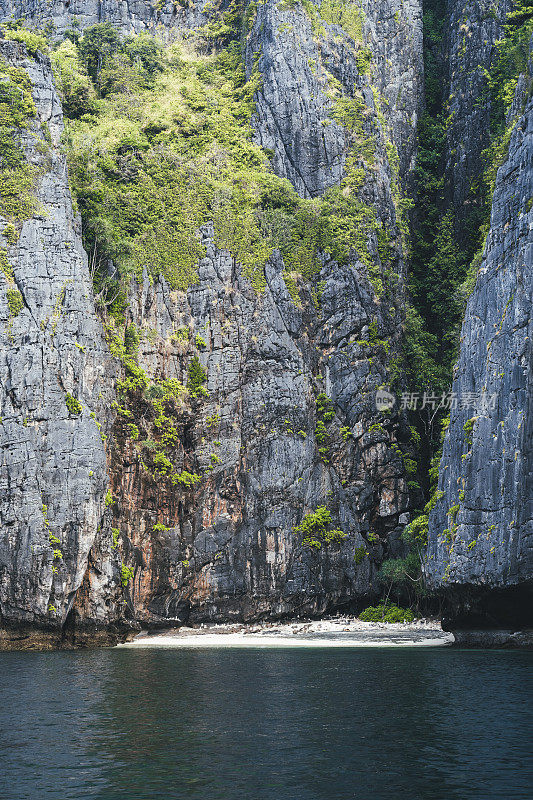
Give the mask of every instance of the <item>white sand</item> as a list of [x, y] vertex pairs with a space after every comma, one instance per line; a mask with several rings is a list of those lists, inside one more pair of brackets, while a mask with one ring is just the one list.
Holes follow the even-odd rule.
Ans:
[[343, 617], [309, 622], [269, 623], [258, 625], [215, 625], [196, 628], [181, 627], [159, 634], [140, 633], [133, 641], [118, 646], [130, 648], [162, 647], [167, 648], [269, 648], [320, 647], [324, 648], [441, 646], [453, 643], [453, 635], [443, 632], [438, 622], [433, 620], [424, 620], [409, 624], [391, 624], [363, 622], [353, 618]]

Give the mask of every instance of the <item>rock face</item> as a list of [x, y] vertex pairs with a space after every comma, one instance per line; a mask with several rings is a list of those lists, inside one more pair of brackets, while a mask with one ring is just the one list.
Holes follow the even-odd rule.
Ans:
[[[413, 126], [407, 137], [407, 120], [416, 118], [421, 76], [401, 47], [397, 50], [396, 80], [409, 73], [402, 103], [387, 110], [391, 123], [387, 124], [378, 89], [371, 90], [371, 77], [357, 71], [357, 46], [341, 29], [307, 14], [300, 5], [284, 11], [276, 2], [259, 6], [244, 50], [248, 72], [258, 68], [264, 80], [256, 98], [255, 137], [271, 153], [275, 171], [291, 180], [302, 196], [316, 195], [340, 181], [352, 142], [343, 126], [331, 121], [332, 89], [351, 98], [358, 89], [365, 100], [366, 135], [376, 147], [375, 166], [365, 178], [364, 195], [382, 223], [394, 230], [399, 286], [387, 289], [390, 304], [380, 300], [361, 261], [343, 267], [324, 257], [319, 304], [303, 284], [296, 304], [285, 283], [283, 259], [276, 253], [266, 265], [266, 290], [255, 293], [230, 253], [216, 249], [210, 225], [201, 230], [207, 256], [200, 264], [199, 283], [178, 297], [160, 281], [151, 287], [147, 279], [131, 293], [130, 320], [140, 332], [152, 331], [151, 339], [141, 338], [138, 361], [148, 374], [184, 381], [197, 334], [205, 341], [197, 353], [207, 373], [208, 398], [182, 413], [182, 437], [173, 461], [204, 476], [199, 486], [184, 490], [149, 477], [137, 450], [123, 437], [120, 421], [114, 431], [116, 460], [112, 470], [114, 527], [120, 529], [125, 562], [132, 565], [131, 607], [134, 618], [149, 622], [247, 619], [303, 613], [317, 614], [342, 605], [358, 605], [379, 592], [376, 573], [384, 556], [401, 553], [399, 518], [410, 508], [403, 464], [397, 445], [398, 419], [383, 423], [375, 408], [375, 390], [388, 383], [389, 345], [393, 353], [401, 331], [401, 297], [404, 263], [394, 182], [408, 176], [392, 168], [388, 155], [397, 139], [401, 152], [400, 163], [411, 165], [415, 139]], [[305, 514], [326, 505], [346, 539], [315, 551], [292, 530]], [[332, 399], [324, 441], [315, 436], [322, 415], [317, 400], [322, 392]], [[411, 20], [393, 18], [397, 4], [386, 5], [400, 37]], [[393, 59], [384, 39], [376, 53], [375, 73], [380, 74], [379, 59]], [[191, 331], [188, 343], [172, 341], [174, 331], [185, 328]], [[371, 325], [379, 332], [377, 344], [368, 342]], [[414, 16], [413, 27], [420, 32], [420, 8]]]
[[[202, 231], [207, 254], [200, 266], [200, 282], [177, 302], [161, 283], [152, 288], [146, 280], [131, 305], [132, 318], [139, 330], [157, 330], [151, 342], [141, 341], [139, 363], [148, 373], [183, 380], [188, 356], [170, 343], [172, 331], [187, 326], [195, 337], [199, 333], [207, 344], [199, 355], [207, 373], [208, 399], [197, 402], [184, 418], [179, 464], [203, 474], [201, 487], [187, 492], [148, 477], [135, 450], [119, 444], [113, 491], [120, 499], [114, 523], [132, 544], [135, 570], [131, 597], [138, 618], [222, 619], [314, 613], [369, 597], [379, 590], [374, 575], [385, 548], [394, 548], [394, 540], [388, 541], [408, 503], [402, 460], [389, 445], [394, 441], [395, 423], [386, 428], [376, 422], [375, 391], [387, 378], [386, 363], [378, 352], [371, 368], [356, 339], [363, 335], [371, 319], [379, 318], [385, 335], [395, 335], [390, 320], [384, 320], [362, 267], [340, 268], [332, 261], [323, 268], [322, 314], [318, 317], [310, 295], [302, 308], [296, 308], [283, 281], [281, 259], [273, 259], [266, 266], [267, 288], [259, 296], [242, 277], [231, 255], [214, 247], [212, 229]], [[347, 539], [314, 552], [292, 530], [305, 513], [327, 504]], [[327, 456], [320, 457], [314, 431], [318, 421], [317, 398], [322, 391], [331, 397], [335, 419], [328, 424]], [[340, 427], [356, 432], [344, 442]], [[369, 544], [369, 531], [377, 533], [375, 544]], [[152, 530], [159, 521], [168, 531]]]
[[448, 119], [445, 175], [448, 200], [455, 209], [458, 228], [467, 220], [469, 209], [468, 201], [473, 181], [479, 178], [484, 168], [481, 153], [490, 143], [491, 107], [487, 76], [496, 53], [495, 44], [502, 37], [505, 20], [513, 4], [511, 0], [447, 0], [447, 17], [445, 29], [445, 62], [447, 70], [447, 111]]
[[[268, 2], [249, 7], [242, 50], [248, 76], [261, 73], [252, 134], [270, 155], [273, 171], [291, 181], [302, 197], [315, 198], [341, 183], [364, 152], [366, 168], [358, 173], [360, 197], [375, 214], [376, 230], [387, 231], [390, 264], [386, 270], [376, 232], [368, 238], [368, 258], [341, 265], [323, 253], [319, 293], [298, 276], [287, 280], [287, 267], [276, 250], [265, 266], [265, 290], [255, 290], [230, 252], [217, 248], [211, 223], [198, 230], [205, 249], [196, 284], [181, 294], [147, 275], [130, 286], [125, 332], [136, 330], [135, 361], [152, 388], [187, 383], [193, 360], [205, 379], [205, 396], [178, 397], [169, 405], [179, 437], [172, 441], [174, 473], [137, 444], [134, 432], [153, 424], [154, 398], [132, 394], [125, 408], [115, 403], [114, 387], [123, 367], [109, 352], [93, 303], [89, 273], [60, 146], [63, 118], [46, 57], [29, 58], [22, 44], [0, 42], [4, 83], [28, 76], [36, 110], [15, 133], [32, 175], [31, 203], [14, 227], [11, 218], [0, 219], [3, 314], [1, 421], [0, 606], [4, 647], [112, 638], [128, 626], [317, 614], [342, 606], [357, 606], [380, 593], [377, 572], [383, 558], [402, 554], [400, 534], [409, 514], [407, 483], [398, 441], [402, 429], [396, 415], [379, 416], [374, 393], [387, 384], [401, 337], [406, 228], [401, 199], [415, 163], [417, 118], [422, 100], [422, 9], [419, 0], [364, 0], [360, 6]], [[495, 190], [490, 231], [477, 284], [467, 308], [454, 386], [458, 398], [445, 441], [437, 504], [431, 515], [425, 571], [429, 586], [443, 594], [449, 627], [458, 629], [526, 627], [532, 567], [531, 346], [533, 106], [520, 110], [528, 84], [521, 80], [513, 113], [520, 115]], [[464, 218], [473, 179], [479, 174], [491, 110], [483, 97], [487, 74], [510, 4], [449, 2], [446, 41], [449, 95], [447, 194], [459, 220]], [[4, 2], [0, 17], [26, 17], [36, 28], [48, 26], [59, 39], [68, 28], [110, 21], [124, 33], [145, 31], [178, 36], [205, 24], [211, 12], [205, 4], [185, 9], [174, 3]], [[313, 548], [296, 529], [303, 517], [325, 506], [340, 536]]]
[[[359, 605], [380, 592], [376, 575], [383, 557], [402, 553], [399, 537], [410, 507], [403, 461], [397, 444], [399, 421], [393, 414], [383, 419], [376, 410], [375, 391], [389, 383], [389, 365], [401, 337], [404, 260], [400, 191], [413, 164], [422, 69], [420, 2], [383, 1], [379, 9], [369, 2], [366, 17], [358, 13], [354, 39], [339, 25], [296, 6], [283, 12], [275, 2], [259, 6], [244, 49], [247, 70], [259, 69], [263, 77], [254, 125], [256, 139], [272, 151], [272, 166], [305, 196], [316, 196], [342, 179], [355, 136], [328, 116], [337, 98], [362, 97], [364, 121], [358, 138], [371, 141], [375, 162], [363, 177], [362, 196], [390, 234], [394, 276], [378, 269], [379, 293], [367, 265], [355, 259], [345, 267], [323, 256], [319, 299], [300, 281], [298, 301], [287, 289], [282, 258], [276, 251], [265, 267], [266, 289], [256, 292], [230, 253], [216, 248], [210, 224], [199, 231], [206, 249], [197, 284], [184, 293], [171, 292], [163, 280], [132, 285], [126, 321], [140, 332], [137, 362], [151, 379], [186, 381], [192, 353], [206, 370], [208, 398], [189, 401], [176, 410], [180, 433], [173, 459], [186, 473], [201, 475], [200, 483], [176, 484], [149, 469], [125, 429], [147, 411], [140, 398], [130, 418], [112, 411], [113, 388], [120, 365], [109, 357], [92, 303], [88, 270], [70, 200], [63, 157], [57, 147], [62, 117], [46, 59], [28, 59], [17, 44], [2, 45], [30, 73], [40, 120], [54, 119], [50, 166], [38, 184], [38, 196], [49, 212], [26, 220], [8, 255], [26, 307], [5, 329], [2, 357], [6, 374], [3, 425], [6, 510], [2, 519], [2, 624], [24, 623], [63, 632], [108, 629], [124, 624], [276, 617]], [[39, 27], [52, 19], [59, 35], [75, 14], [83, 26], [108, 18], [125, 31], [153, 28], [154, 14], [146, 4], [35, 5], [27, 15]], [[293, 527], [322, 505], [345, 536], [318, 549], [305, 545]], [[167, 24], [182, 27], [196, 24], [192, 12], [182, 21], [180, 8]], [[35, 158], [38, 123], [25, 144], [26, 158]], [[80, 401], [83, 413], [68, 413], [66, 392]], [[28, 6], [3, 5], [3, 14], [23, 15]], [[60, 539], [61, 556], [54, 556], [50, 533]], [[369, 254], [377, 258], [379, 240], [370, 237]], [[174, 334], [185, 327], [191, 334], [180, 342]]]
[[[114, 371], [94, 308], [87, 258], [81, 246], [80, 223], [73, 211], [64, 158], [59, 145], [63, 124], [61, 107], [54, 88], [49, 61], [43, 57], [28, 58], [23, 45], [0, 40], [2, 70], [13, 69], [30, 77], [36, 114], [20, 132], [20, 142], [26, 161], [35, 167], [34, 213], [16, 228], [0, 217], [0, 250], [2, 257], [0, 304], [1, 333], [0, 362], [0, 617], [3, 625], [44, 626], [53, 637], [67, 617], [87, 567], [88, 558], [102, 520], [107, 483], [106, 456], [101, 435], [108, 424]], [[114, 582], [111, 562], [93, 589], [102, 602], [100, 617], [110, 621], [104, 600]]]
[[[346, 96], [353, 96], [354, 88], [362, 88], [366, 103], [373, 109], [376, 96], [389, 126], [391, 142], [396, 145], [400, 159], [402, 177], [406, 179], [414, 164], [415, 134], [423, 87], [421, 64], [422, 42], [421, 2], [402, 3], [395, 0], [380, 3], [364, 2], [359, 16], [349, 29], [359, 45], [354, 53], [354, 40], [341, 28], [342, 15], [312, 13], [302, 5], [291, 6], [272, 2], [259, 5], [252, 31], [247, 43], [247, 65], [250, 71], [256, 52], [259, 56], [257, 63], [263, 79], [262, 88], [257, 97], [256, 129], [258, 143], [273, 152], [272, 165], [276, 173], [289, 179], [302, 196], [316, 196], [342, 180], [348, 146], [346, 133], [337, 125], [331, 123], [331, 97], [341, 89]], [[371, 54], [364, 74], [361, 68], [361, 52]]]
[[110, 22], [125, 34], [157, 31], [164, 34], [170, 27], [177, 26], [183, 29], [198, 23], [202, 17], [201, 10], [206, 3], [191, 4], [192, 8], [185, 8], [176, 2], [147, 2], [143, 0], [74, 0], [67, 2], [63, 0], [36, 0], [30, 3], [26, 0], [0, 0], [0, 18], [24, 19], [34, 28], [47, 28], [61, 39], [66, 31], [76, 26], [82, 29], [103, 22]]
[[[454, 631], [459, 644], [523, 644], [532, 638], [526, 634], [517, 637], [512, 631], [531, 628], [532, 532], [531, 363], [531, 322], [533, 254], [531, 228], [533, 106], [526, 102], [531, 78], [522, 74], [518, 81], [514, 102], [508, 113], [507, 124], [514, 127], [506, 160], [497, 174], [489, 232], [475, 288], [468, 302], [462, 330], [459, 359], [454, 372], [453, 394], [457, 398], [445, 439], [440, 471], [438, 500], [429, 520], [429, 545], [424, 569], [429, 587], [443, 595], [445, 627]], [[450, 19], [447, 42], [450, 117], [447, 132], [447, 155], [446, 172], [448, 197], [455, 210], [458, 233], [467, 220], [472, 184], [483, 171], [482, 150], [488, 145], [491, 111], [486, 75], [495, 56], [495, 43], [503, 34], [503, 25], [513, 3], [448, 3]]]
[[[248, 78], [260, 74], [250, 135], [268, 152], [272, 169], [306, 198], [320, 198], [334, 186], [362, 200], [373, 218], [363, 251], [343, 265], [322, 252], [320, 274], [314, 284], [290, 269], [276, 249], [266, 263], [263, 290], [254, 288], [232, 253], [218, 247], [211, 222], [197, 230], [206, 253], [198, 264], [198, 282], [179, 293], [146, 272], [130, 285], [124, 328], [119, 330], [95, 313], [89, 269], [69, 191], [65, 158], [60, 146], [63, 120], [47, 58], [30, 58], [22, 45], [0, 40], [0, 102], [26, 92], [25, 121], [12, 128], [24, 160], [22, 212], [0, 218], [1, 415], [0, 432], [0, 646], [111, 640], [129, 627], [213, 620], [256, 620], [360, 606], [380, 594], [378, 571], [383, 559], [403, 554], [400, 535], [411, 511], [400, 441], [407, 438], [398, 415], [377, 413], [375, 391], [388, 387], [401, 340], [406, 271], [406, 221], [402, 190], [409, 188], [416, 155], [416, 124], [422, 101], [422, 9], [419, 0], [365, 0], [360, 4], [269, 2], [249, 6], [240, 42]], [[454, 387], [458, 401], [445, 439], [437, 503], [431, 515], [425, 572], [429, 586], [444, 596], [448, 625], [470, 641], [472, 629], [503, 630], [529, 626], [532, 561], [531, 349], [533, 104], [524, 105], [530, 80], [521, 78], [511, 116], [518, 118], [494, 192], [491, 226], [477, 283], [466, 310]], [[447, 42], [450, 94], [446, 174], [448, 202], [464, 220], [473, 178], [479, 176], [491, 109], [482, 102], [487, 73], [510, 3], [450, 3]], [[0, 18], [25, 16], [36, 27], [52, 26], [59, 39], [74, 22], [82, 28], [108, 20], [124, 33], [145, 31], [190, 36], [211, 17], [207, 3], [184, 9], [178, 3], [3, 2]], [[330, 514], [333, 539], [313, 542], [296, 529], [303, 519], [324, 506]], [[126, 344], [144, 388], [115, 393], [116, 382], [124, 377]], [[148, 434], [165, 435], [166, 414], [173, 418], [165, 457]], [[191, 382], [191, 364], [204, 389], [187, 395], [177, 388]]]
[[[512, 133], [507, 159], [497, 174], [490, 229], [476, 286], [467, 306], [453, 388], [460, 404], [467, 402], [470, 407], [452, 410], [440, 470], [439, 490], [442, 495], [430, 517], [429, 544], [425, 569], [430, 587], [442, 591], [447, 606], [445, 622], [450, 629], [514, 629], [531, 626], [531, 592], [533, 573], [533, 496], [532, 339], [533, 239], [533, 103], [529, 100]], [[461, 641], [486, 641], [487, 634], [462, 634]]]

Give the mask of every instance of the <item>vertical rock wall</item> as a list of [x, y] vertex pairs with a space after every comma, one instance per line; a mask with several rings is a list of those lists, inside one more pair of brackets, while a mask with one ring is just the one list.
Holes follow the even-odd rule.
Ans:
[[461, 232], [471, 210], [473, 184], [478, 181], [484, 170], [482, 152], [490, 143], [491, 102], [487, 76], [496, 54], [495, 44], [503, 36], [505, 20], [512, 6], [512, 0], [448, 0], [445, 28], [445, 62], [447, 69], [447, 129], [445, 179], [447, 200], [455, 210], [457, 231]]
[[[94, 309], [87, 258], [81, 246], [80, 223], [73, 211], [64, 156], [60, 146], [63, 123], [61, 108], [54, 86], [49, 62], [45, 57], [29, 58], [22, 44], [0, 41], [4, 87], [10, 69], [18, 80], [28, 75], [36, 113], [28, 119], [27, 125], [9, 134], [19, 138], [25, 162], [34, 168], [35, 184], [29, 192], [35, 207], [21, 223], [0, 217], [0, 250], [3, 259], [0, 281], [0, 618], [2, 624], [38, 625], [57, 631], [65, 621], [85, 573], [90, 552], [101, 524], [108, 479], [102, 435], [109, 425], [114, 371]], [[109, 609], [102, 604], [116, 579], [111, 561], [98, 582], [103, 585], [101, 618], [108, 621]]]
[[[37, 269], [39, 293], [32, 296], [21, 282], [26, 307], [12, 324], [4, 350], [8, 361], [23, 321], [36, 329], [26, 344], [36, 399], [19, 395], [17, 429], [34, 449], [26, 467], [16, 467], [20, 490], [14, 491], [12, 476], [19, 458], [9, 450], [5, 460], [11, 518], [5, 524], [3, 617], [5, 624], [22, 621], [55, 627], [112, 625], [120, 616], [149, 623], [319, 613], [341, 605], [358, 604], [380, 592], [376, 574], [383, 557], [401, 552], [399, 535], [407, 518], [408, 496], [402, 457], [397, 445], [397, 419], [381, 420], [375, 408], [375, 389], [389, 383], [389, 359], [397, 350], [401, 330], [404, 254], [399, 199], [413, 163], [416, 120], [421, 88], [421, 15], [419, 3], [386, 2], [357, 12], [355, 29], [298, 4], [289, 9], [272, 2], [259, 5], [244, 46], [247, 69], [262, 72], [254, 129], [256, 138], [272, 152], [272, 166], [305, 196], [316, 196], [341, 181], [355, 137], [330, 115], [336, 100], [360, 95], [365, 116], [359, 139], [370, 142], [376, 158], [363, 178], [363, 198], [390, 233], [395, 281], [382, 270], [383, 296], [378, 295], [365, 265], [356, 260], [343, 268], [324, 254], [319, 299], [300, 281], [298, 301], [287, 289], [282, 259], [276, 252], [265, 266], [266, 288], [259, 294], [243, 276], [231, 253], [216, 249], [209, 224], [200, 232], [207, 252], [199, 267], [199, 282], [185, 294], [171, 292], [163, 281], [131, 286], [128, 320], [141, 333], [137, 360], [151, 380], [187, 380], [187, 367], [194, 352], [206, 370], [208, 398], [189, 401], [176, 410], [181, 433], [173, 459], [185, 473], [202, 475], [200, 484], [177, 484], [151, 473], [126, 430], [129, 420], [111, 409], [112, 389], [120, 365], [108, 357], [92, 304], [87, 267], [69, 197], [63, 156], [58, 149], [62, 115], [45, 59], [26, 59], [19, 45], [5, 44], [31, 74], [40, 119], [54, 118], [50, 166], [38, 186], [37, 195], [52, 211], [25, 221], [18, 243], [8, 251], [16, 278], [29, 282]], [[200, 23], [193, 12], [172, 11], [168, 20], [146, 4], [4, 5], [3, 14], [28, 17], [38, 27], [52, 21], [58, 36], [77, 18], [81, 27], [108, 19], [124, 31], [155, 29], [154, 20], [177, 29]], [[304, 514], [326, 504], [346, 538], [317, 550], [304, 545], [293, 529]], [[327, 442], [316, 440], [319, 395], [328, 395]], [[83, 412], [68, 413], [66, 392], [80, 401]], [[141, 426], [148, 410], [140, 400], [134, 415]], [[50, 547], [50, 533], [61, 541], [61, 558]], [[21, 525], [16, 501], [33, 520]], [[191, 332], [187, 342], [176, 340], [175, 332], [184, 328]], [[373, 236], [368, 245], [371, 257], [377, 258], [378, 242]], [[42, 86], [46, 86], [50, 109], [42, 111]], [[26, 158], [34, 158], [35, 141], [27, 139]], [[107, 429], [108, 474], [101, 433]], [[53, 337], [44, 321], [53, 318]]]
[[92, 25], [108, 21], [126, 34], [157, 31], [163, 34], [173, 27], [185, 28], [199, 23], [202, 18], [202, 8], [207, 4], [203, 0], [186, 8], [169, 0], [165, 3], [142, 0], [71, 0], [67, 2], [61, 0], [0, 0], [0, 18], [5, 19], [12, 18], [26, 20], [29, 26], [39, 29], [46, 28], [55, 36], [62, 38], [66, 30], [77, 28], [83, 29]]
[[[488, 641], [490, 636], [475, 629], [513, 629], [531, 627], [531, 590], [533, 571], [533, 498], [532, 361], [533, 219], [533, 103], [527, 100], [531, 77], [521, 77], [513, 110], [518, 116], [505, 161], [498, 173], [493, 201], [490, 229], [477, 282], [467, 307], [453, 389], [460, 406], [452, 411], [440, 468], [439, 499], [430, 519], [430, 538], [425, 569], [430, 587], [441, 591], [446, 601], [446, 623], [462, 641]], [[473, 401], [478, 408], [461, 408], [461, 403]]]
[[[186, 381], [191, 354], [196, 352], [207, 372], [208, 398], [181, 412], [182, 438], [173, 460], [182, 468], [202, 474], [201, 485], [184, 489], [151, 479], [142, 466], [140, 454], [116, 428], [113, 524], [121, 529], [125, 558], [135, 569], [130, 596], [135, 617], [151, 621], [245, 618], [321, 612], [343, 605], [358, 606], [380, 591], [375, 575], [384, 556], [401, 553], [399, 538], [409, 505], [403, 461], [397, 443], [398, 419], [382, 420], [375, 410], [375, 390], [389, 382], [389, 360], [398, 344], [401, 329], [402, 281], [387, 290], [387, 301], [377, 296], [364, 264], [356, 261], [344, 268], [324, 256], [319, 304], [302, 282], [298, 301], [287, 291], [282, 258], [276, 253], [266, 265], [266, 290], [255, 293], [230, 253], [216, 249], [209, 225], [201, 232], [208, 254], [200, 264], [199, 283], [182, 296], [169, 291], [163, 282], [135, 287], [131, 297], [131, 320], [141, 332], [139, 363], [149, 375]], [[353, 137], [330, 117], [336, 96], [352, 98], [357, 90], [364, 99], [365, 135], [376, 149], [375, 163], [364, 177], [364, 197], [382, 223], [392, 231], [397, 273], [404, 274], [404, 251], [398, 223], [398, 182], [407, 176], [390, 156], [396, 140], [401, 150], [400, 164], [411, 165], [421, 81], [421, 52], [415, 65], [404, 50], [406, 39], [414, 49], [421, 45], [419, 4], [399, 13], [399, 4], [387, 5], [382, 24], [396, 28], [397, 49], [393, 50], [394, 37], [373, 40], [373, 18], [361, 18], [369, 37], [353, 39], [340, 27], [326, 21], [300, 6], [266, 3], [258, 6], [245, 46], [247, 71], [260, 70], [262, 82], [256, 98], [255, 137], [271, 154], [275, 172], [290, 179], [302, 196], [317, 196], [341, 180]], [[326, 504], [347, 538], [316, 551], [292, 530], [303, 515]], [[319, 417], [316, 397], [325, 392], [332, 400], [326, 456], [321, 456], [315, 430]], [[380, 95], [377, 79], [390, 88], [395, 81], [380, 77], [384, 63], [397, 82], [409, 75], [397, 107]], [[368, 74], [356, 66], [363, 46], [371, 52], [373, 66]], [[174, 332], [185, 327], [192, 332], [186, 344], [172, 339]], [[381, 344], [370, 346], [367, 340], [371, 323], [376, 326]], [[206, 347], [194, 348], [195, 335], [201, 335]]]
[[[205, 249], [196, 284], [181, 294], [147, 276], [131, 285], [126, 322], [140, 334], [135, 358], [154, 388], [170, 380], [185, 384], [193, 356], [206, 372], [206, 396], [175, 400], [173, 414], [180, 433], [172, 455], [181, 480], [154, 466], [131, 432], [149, 427], [154, 405], [140, 394], [132, 408], [112, 406], [120, 363], [109, 355], [93, 304], [89, 274], [60, 145], [63, 118], [46, 58], [29, 58], [21, 45], [0, 41], [3, 63], [29, 76], [36, 110], [16, 133], [27, 163], [35, 167], [32, 208], [22, 219], [0, 219], [3, 313], [1, 422], [0, 605], [4, 630], [49, 629], [55, 637], [71, 628], [101, 630], [128, 624], [259, 618], [358, 606], [380, 593], [377, 571], [384, 558], [401, 554], [400, 535], [410, 510], [397, 416], [377, 414], [374, 392], [388, 384], [401, 337], [406, 257], [402, 187], [408, 187], [416, 153], [416, 127], [422, 93], [421, 2], [365, 1], [361, 4], [265, 2], [249, 8], [242, 51], [248, 76], [260, 74], [252, 134], [268, 153], [273, 171], [291, 181], [301, 196], [315, 199], [343, 181], [360, 153], [366, 153], [358, 192], [388, 238], [388, 264], [381, 260], [377, 234], [368, 237], [368, 259], [342, 266], [323, 253], [317, 287], [288, 272], [277, 250], [265, 265], [265, 289], [256, 292], [230, 252], [217, 248], [210, 223], [198, 231]], [[425, 570], [429, 585], [443, 594], [451, 627], [526, 625], [531, 578], [531, 291], [532, 105], [524, 106], [528, 80], [521, 81], [513, 113], [519, 117], [495, 190], [490, 231], [477, 284], [467, 308], [453, 393], [486, 401], [475, 414], [460, 406], [453, 410], [444, 448], [437, 504], [432, 514]], [[490, 115], [485, 78], [511, 2], [448, 4], [449, 115], [446, 170], [448, 199], [464, 220], [473, 182], [479, 175]], [[58, 38], [75, 22], [83, 27], [108, 19], [124, 33], [147, 31], [179, 35], [205, 23], [209, 8], [140, 3], [80, 3], [1, 3], [0, 15], [28, 18], [36, 27], [52, 25]], [[317, 548], [308, 546], [294, 529], [304, 515], [326, 505], [343, 537]]]
[[[331, 102], [340, 92], [351, 98], [360, 89], [371, 112], [377, 105], [387, 123], [389, 140], [398, 148], [402, 178], [406, 180], [413, 166], [416, 141], [416, 126], [423, 92], [422, 55], [422, 25], [421, 2], [403, 3], [398, 0], [387, 0], [379, 3], [338, 4], [336, 13], [326, 13], [326, 4], [294, 5], [270, 2], [259, 5], [246, 50], [247, 65], [250, 72], [255, 59], [262, 76], [262, 89], [258, 94], [255, 124], [258, 143], [273, 152], [272, 165], [276, 173], [288, 178], [302, 196], [317, 196], [342, 179], [348, 146], [346, 132], [331, 120]], [[347, 8], [357, 14], [349, 26], [340, 10]]]

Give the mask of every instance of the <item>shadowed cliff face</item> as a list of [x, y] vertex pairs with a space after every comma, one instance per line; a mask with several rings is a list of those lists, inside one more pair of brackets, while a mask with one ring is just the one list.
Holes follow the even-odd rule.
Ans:
[[[354, 257], [343, 267], [324, 253], [315, 286], [295, 276], [296, 293], [288, 291], [282, 258], [276, 250], [265, 265], [265, 288], [259, 293], [244, 276], [234, 256], [216, 246], [212, 225], [198, 231], [206, 253], [198, 265], [198, 282], [185, 292], [172, 291], [163, 280], [137, 280], [130, 288], [126, 325], [135, 325], [140, 337], [135, 360], [150, 381], [187, 380], [192, 358], [197, 357], [206, 374], [206, 396], [184, 398], [165, 406], [180, 433], [168, 451], [176, 470], [201, 479], [179, 482], [131, 437], [131, 424], [146, 432], [153, 421], [153, 406], [142, 393], [130, 392], [125, 413], [111, 409], [112, 389], [122, 365], [108, 357], [102, 331], [92, 308], [86, 264], [71, 209], [63, 159], [58, 153], [53, 178], [61, 181], [62, 215], [54, 224], [54, 241], [35, 235], [33, 261], [49, 260], [49, 269], [43, 281], [35, 337], [44, 337], [39, 323], [65, 281], [71, 279], [64, 301], [73, 313], [60, 315], [51, 352], [55, 354], [66, 319], [72, 325], [64, 334], [68, 360], [34, 376], [39, 388], [64, 381], [52, 410], [66, 430], [33, 440], [37, 462], [47, 458], [69, 466], [54, 473], [53, 492], [45, 497], [52, 528], [70, 525], [60, 558], [44, 543], [49, 574], [40, 577], [20, 555], [47, 537], [43, 517], [39, 532], [23, 534], [15, 518], [5, 550], [3, 617], [6, 624], [19, 619], [67, 631], [115, 624], [118, 618], [153, 623], [171, 620], [246, 619], [323, 611], [347, 604], [358, 605], [381, 591], [376, 575], [383, 557], [401, 553], [400, 537], [409, 507], [403, 460], [397, 445], [398, 419], [380, 417], [375, 406], [375, 390], [390, 383], [389, 362], [395, 356], [401, 333], [404, 249], [399, 222], [400, 185], [412, 164], [421, 81], [420, 9], [418, 3], [384, 2], [381, 11], [373, 7], [351, 38], [340, 25], [305, 14], [300, 6], [282, 12], [274, 2], [257, 8], [243, 55], [249, 73], [258, 69], [262, 76], [253, 125], [255, 138], [272, 151], [273, 170], [290, 179], [302, 196], [318, 195], [344, 177], [346, 158], [362, 143], [371, 142], [372, 164], [361, 172], [361, 196], [389, 232], [395, 280], [378, 267], [379, 295], [365, 264]], [[319, 506], [326, 506], [343, 537], [313, 548], [292, 528]], [[92, 9], [83, 4], [82, 26], [108, 18], [127, 31], [134, 14], [151, 26], [146, 4], [116, 4]], [[46, 62], [26, 58], [19, 47], [8, 44], [32, 79], [35, 94], [43, 82], [54, 101], [59, 132], [62, 117]], [[338, 99], [352, 102], [357, 92], [362, 128], [352, 131], [330, 114]], [[32, 10], [31, 20], [40, 24], [54, 17], [58, 33], [67, 25], [63, 6]], [[82, 415], [70, 416], [64, 400], [65, 390], [80, 399]], [[370, 258], [378, 260], [378, 241], [373, 233], [367, 245]], [[43, 217], [27, 220], [23, 226], [49, 226]], [[22, 252], [9, 251], [17, 276]], [[30, 512], [42, 516], [38, 490]], [[45, 345], [28, 341], [29, 357]], [[182, 27], [181, 8], [170, 24]], [[73, 245], [61, 256], [72, 228]], [[8, 472], [13, 470], [13, 455], [6, 451]], [[102, 443], [97, 421], [109, 437]]]
[[[426, 572], [430, 586], [445, 589], [452, 608], [451, 615], [468, 624], [469, 613], [476, 617], [476, 597], [481, 597], [479, 615], [483, 618], [483, 597], [489, 590], [528, 585], [531, 580], [533, 568], [531, 405], [533, 247], [531, 199], [533, 188], [531, 157], [533, 150], [533, 105], [529, 103], [514, 129], [507, 159], [499, 172], [494, 198], [490, 233], [475, 290], [469, 301], [462, 330], [460, 354], [453, 389], [459, 397], [468, 392], [485, 393], [488, 408], [472, 417], [468, 410], [453, 410], [445, 442], [440, 471], [439, 489], [444, 493], [431, 517]], [[513, 625], [512, 610], [502, 612], [501, 624]], [[498, 611], [493, 610], [484, 623], [498, 622]], [[514, 610], [519, 615], [525, 610], [519, 607]], [[458, 505], [454, 513], [447, 511]]]
[[[489, 232], [475, 288], [468, 302], [462, 330], [459, 359], [455, 369], [453, 390], [458, 398], [458, 408], [452, 411], [440, 466], [439, 499], [430, 517], [429, 540], [425, 570], [429, 586], [442, 592], [446, 603], [446, 624], [453, 629], [531, 627], [531, 584], [533, 572], [532, 443], [531, 407], [533, 247], [531, 198], [533, 194], [533, 104], [528, 100], [531, 75], [519, 77], [514, 101], [507, 115], [507, 126], [514, 126], [507, 155], [496, 178]], [[473, 394], [479, 399], [477, 411], [461, 408], [461, 399]], [[469, 167], [461, 167], [464, 178]]]
[[496, 43], [503, 36], [506, 17], [512, 7], [512, 0], [474, 0], [466, 2], [447, 0], [447, 19], [445, 31], [445, 46], [448, 89], [447, 108], [448, 119], [445, 174], [447, 199], [455, 209], [458, 227], [463, 226], [470, 211], [468, 200], [472, 189], [472, 183], [478, 180], [485, 167], [481, 152], [490, 145], [491, 107], [487, 76], [496, 55]]

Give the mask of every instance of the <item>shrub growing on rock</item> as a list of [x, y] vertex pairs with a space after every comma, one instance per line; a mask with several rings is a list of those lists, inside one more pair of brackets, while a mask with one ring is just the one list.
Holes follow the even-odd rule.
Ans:
[[377, 606], [371, 606], [366, 609], [359, 615], [359, 619], [363, 621], [394, 623], [402, 623], [407, 622], [409, 623], [414, 621], [414, 613], [409, 609], [403, 609], [395, 605], [382, 603]]

